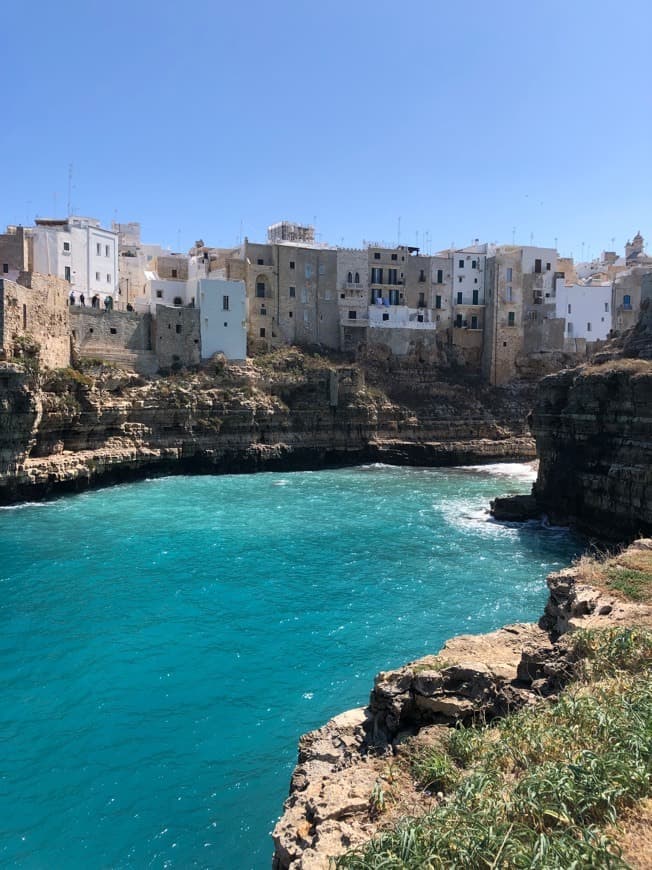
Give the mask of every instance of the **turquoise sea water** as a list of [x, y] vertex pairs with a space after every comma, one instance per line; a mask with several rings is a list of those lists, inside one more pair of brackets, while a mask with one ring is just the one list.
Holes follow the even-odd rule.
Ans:
[[269, 868], [272, 845], [268, 835], [286, 797], [299, 735], [347, 708], [366, 703], [375, 673], [438, 649], [451, 634], [489, 630], [511, 621], [537, 619], [545, 599], [544, 576], [565, 563], [580, 546], [567, 532], [535, 526], [507, 528], [488, 521], [484, 512], [491, 496], [530, 489], [524, 469], [403, 469], [378, 466], [312, 473], [166, 478], [112, 488], [43, 504], [0, 510], [0, 776], [0, 864], [7, 868]]

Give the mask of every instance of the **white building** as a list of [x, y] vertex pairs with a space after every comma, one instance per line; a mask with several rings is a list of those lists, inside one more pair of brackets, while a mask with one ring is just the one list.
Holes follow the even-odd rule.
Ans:
[[436, 330], [436, 324], [432, 318], [432, 310], [425, 308], [410, 308], [404, 305], [392, 306], [386, 305], [381, 302], [368, 307], [368, 324], [370, 328], [392, 328], [426, 330]]
[[611, 283], [592, 283], [567, 285], [558, 280], [556, 294], [556, 316], [566, 320], [565, 338], [570, 339], [582, 338], [590, 341], [605, 340], [612, 327], [612, 318], [611, 307], [612, 287]]
[[200, 313], [201, 358], [206, 360], [216, 353], [222, 353], [230, 360], [242, 360], [246, 359], [247, 315], [247, 304], [245, 281], [233, 281], [211, 278], [200, 278], [196, 284]]
[[33, 270], [44, 275], [53, 275], [68, 281], [77, 294], [84, 293], [88, 305], [96, 293], [102, 301], [108, 295], [115, 299], [118, 297], [118, 239], [115, 231], [102, 228], [96, 219], [73, 216], [66, 219], [37, 219], [31, 232], [33, 241]]

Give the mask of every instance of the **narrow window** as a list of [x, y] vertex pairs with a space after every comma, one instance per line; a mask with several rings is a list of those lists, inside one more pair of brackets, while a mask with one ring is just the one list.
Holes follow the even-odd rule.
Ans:
[[223, 299], [223, 308], [224, 312], [229, 310], [229, 296], [224, 294]]
[[353, 283], [353, 276], [352, 272], [348, 272], [347, 278], [347, 282], [349, 283]]
[[288, 314], [289, 318], [292, 318], [293, 316], [293, 312], [291, 311], [290, 310]]
[[535, 261], [534, 272], [537, 274], [541, 273], [542, 269], [542, 263], [541, 259], [535, 259]]
[[380, 258], [380, 254], [379, 252], [375, 252], [374, 255], [374, 259], [379, 260]]
[[479, 303], [479, 291], [475, 288], [472, 292], [472, 304], [474, 305], [478, 305]]
[[464, 261], [465, 260], [461, 259], [458, 261], [458, 265], [460, 269], [464, 268]]
[[64, 276], [66, 281], [70, 282], [71, 280], [71, 270], [70, 266], [65, 266], [64, 271]]
[[478, 317], [474, 315], [471, 318], [471, 329], [478, 329]]
[[476, 260], [472, 260], [471, 268], [474, 269], [478, 268], [477, 267], [477, 262]]
[[290, 286], [289, 289], [289, 297], [291, 298], [295, 298], [296, 294], [296, 287], [294, 286]]
[[383, 313], [382, 318], [383, 321], [388, 321], [389, 319], [389, 313]]
[[106, 281], [107, 283], [111, 283], [111, 276], [108, 272], [106, 275]]
[[567, 306], [567, 313], [570, 314], [572, 313], [572, 307], [570, 303]]
[[551, 263], [547, 262], [546, 265], [546, 271], [550, 271], [551, 269]]
[[265, 306], [261, 306], [260, 311], [260, 315], [262, 316], [266, 316], [267, 312], [266, 313], [266, 308]]
[[101, 245], [100, 243], [96, 243], [96, 253], [99, 257], [101, 254]]
[[462, 283], [463, 279], [463, 276], [458, 276], [458, 283]]
[[592, 326], [591, 322], [587, 322], [587, 332], [591, 332], [592, 330]]
[[162, 298], [163, 296], [163, 291], [159, 289], [160, 290], [156, 290], [156, 298]]
[[442, 305], [442, 299], [441, 295], [436, 295], [435, 300], [435, 308], [437, 309], [441, 309]]
[[462, 328], [462, 322], [463, 324], [462, 316], [461, 314], [457, 314], [455, 322], [455, 326], [458, 328]]
[[22, 309], [23, 329], [27, 329], [27, 306], [28, 305], [24, 304], [22, 305]]
[[508, 326], [514, 326], [515, 324], [515, 312], [508, 312]]
[[394, 253], [392, 254], [391, 255], [391, 260], [393, 261], [397, 261], [397, 255], [398, 254]]
[[506, 279], [507, 283], [512, 281], [512, 276], [513, 272], [512, 267], [508, 267], [506, 270]]
[[110, 328], [110, 333], [113, 335], [117, 334], [117, 328], [113, 327]]
[[256, 282], [256, 298], [265, 298], [265, 282]]
[[631, 309], [631, 295], [627, 294], [623, 296], [623, 307], [626, 309]]
[[182, 332], [182, 328], [181, 324], [176, 324], [175, 328], [176, 334], [181, 334]]
[[7, 274], [9, 270], [9, 264], [7, 263], [3, 263], [3, 267], [2, 270], [4, 274]]
[[512, 286], [507, 286], [506, 289], [506, 300], [510, 302], [513, 301], [513, 293]]
[[264, 265], [264, 259], [262, 258], [258, 258], [257, 261], [257, 265]]
[[100, 281], [101, 279], [100, 273], [96, 271], [95, 276], [96, 281]]
[[437, 270], [437, 283], [439, 284], [443, 283], [443, 271], [444, 270], [441, 269]]
[[354, 310], [349, 310], [348, 313], [348, 319], [354, 320], [357, 319], [357, 312]]
[[171, 271], [171, 275], [173, 279], [176, 279], [178, 276], [178, 270], [176, 269], [172, 269]]
[[606, 302], [604, 304], [604, 311], [607, 312], [609, 311], [609, 304], [610, 303]]
[[425, 282], [426, 279], [425, 274], [425, 270], [421, 269], [419, 275], [419, 282]]
[[107, 245], [105, 247], [105, 256], [108, 257], [110, 256], [110, 247], [111, 246]]
[[355, 284], [359, 284], [360, 283], [360, 279], [359, 274], [358, 272], [355, 273], [354, 282]]
[[463, 302], [463, 294], [460, 290], [457, 294], [457, 304], [462, 304]]
[[296, 269], [295, 268], [295, 261], [290, 261], [289, 264], [289, 268], [292, 270]]
[[418, 307], [422, 308], [425, 307], [425, 294], [422, 292], [419, 293], [418, 304], [417, 308]]
[[63, 251], [65, 252], [69, 252], [70, 250], [70, 243], [68, 242], [64, 242], [63, 245]]

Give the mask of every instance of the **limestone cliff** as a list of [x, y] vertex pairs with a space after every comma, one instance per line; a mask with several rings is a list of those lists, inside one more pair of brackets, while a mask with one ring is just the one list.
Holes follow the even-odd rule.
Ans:
[[289, 350], [240, 365], [229, 365], [219, 360], [200, 372], [148, 379], [101, 365], [87, 365], [83, 372], [69, 368], [39, 375], [29, 368], [5, 363], [0, 370], [0, 501], [5, 503], [157, 474], [228, 472], [318, 467], [365, 461], [380, 461], [430, 465], [458, 464], [535, 456], [525, 422], [532, 392], [527, 388], [486, 389], [473, 380], [442, 379], [438, 369], [422, 365], [390, 372], [378, 365], [366, 369]]

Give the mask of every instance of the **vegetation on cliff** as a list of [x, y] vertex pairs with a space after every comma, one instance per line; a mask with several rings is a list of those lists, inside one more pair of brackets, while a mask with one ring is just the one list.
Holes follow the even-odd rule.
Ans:
[[[449, 729], [432, 744], [417, 743], [401, 757], [411, 765], [411, 774], [428, 795], [437, 794], [436, 804], [423, 815], [403, 819], [360, 848], [336, 859], [337, 867], [358, 870], [397, 868], [473, 868], [646, 867], [652, 860], [652, 842], [640, 833], [651, 823], [652, 773], [652, 631], [648, 624], [580, 630], [564, 637], [564, 660], [570, 682], [556, 699], [523, 709], [486, 726], [477, 722], [473, 727]], [[625, 600], [652, 601], [652, 549], [628, 549], [621, 554], [600, 559], [582, 558], [575, 567], [577, 582], [590, 582]], [[391, 795], [371, 796], [377, 811], [390, 803]]]
[[431, 789], [446, 790], [437, 807], [424, 817], [402, 821], [395, 830], [381, 834], [362, 849], [339, 858], [336, 866], [358, 870], [378, 868], [605, 867], [626, 867], [616, 830], [610, 830], [637, 801], [652, 795], [650, 768], [652, 761], [652, 685], [648, 676], [652, 660], [652, 633], [644, 628], [580, 632], [572, 637], [571, 650], [578, 655], [575, 678], [556, 703], [514, 713], [493, 727], [452, 730], [446, 745], [440, 751], [424, 750], [414, 761], [416, 776]]

